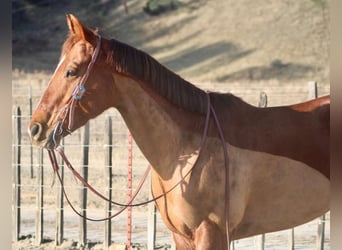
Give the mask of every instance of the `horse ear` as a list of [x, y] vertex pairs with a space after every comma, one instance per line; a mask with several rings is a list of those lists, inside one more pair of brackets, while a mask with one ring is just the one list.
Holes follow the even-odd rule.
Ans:
[[66, 19], [67, 17], [67, 23], [69, 28], [70, 34], [78, 36], [82, 39], [92, 44], [96, 44], [97, 39], [96, 41], [97, 36], [96, 33], [89, 29], [80, 22], [75, 16], [71, 14], [67, 14]]

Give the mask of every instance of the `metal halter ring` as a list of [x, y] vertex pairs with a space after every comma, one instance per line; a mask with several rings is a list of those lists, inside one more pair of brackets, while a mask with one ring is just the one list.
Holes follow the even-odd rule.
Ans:
[[75, 100], [80, 100], [83, 96], [86, 90], [84, 86], [82, 85], [80, 85], [76, 87], [73, 93], [73, 96]]

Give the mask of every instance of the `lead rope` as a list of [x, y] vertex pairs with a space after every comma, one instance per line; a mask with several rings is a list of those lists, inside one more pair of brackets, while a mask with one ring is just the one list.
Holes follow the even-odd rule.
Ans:
[[229, 160], [227, 147], [224, 136], [223, 131], [221, 127], [215, 111], [213, 107], [211, 105], [211, 111], [213, 115], [215, 122], [216, 126], [218, 130], [222, 145], [224, 150], [225, 168], [225, 193], [226, 201], [225, 205], [226, 207], [225, 211], [226, 215], [226, 235], [228, 248], [226, 249], [229, 250], [230, 248], [230, 244], [229, 225], [230, 203], [230, 197], [229, 190], [230, 192], [229, 183], [230, 183], [229, 178]]
[[[148, 204], [157, 200], [165, 196], [172, 191], [183, 182], [185, 178], [189, 175], [197, 164], [203, 148], [205, 144], [207, 136], [209, 126], [210, 116], [211, 107], [209, 94], [207, 94], [207, 113], [205, 122], [205, 126], [197, 156], [195, 162], [188, 172], [184, 175], [180, 181], [175, 184], [172, 188], [158, 196], [146, 201], [140, 203], [132, 204], [137, 195], [141, 189], [148, 175], [150, 169], [149, 165], [141, 181], [131, 199], [127, 204], [122, 204], [111, 200], [106, 197], [99, 192], [88, 183], [73, 167], [71, 163], [70, 163], [61, 147], [57, 147], [56, 149], [52, 150], [48, 150], [49, 155], [53, 170], [55, 175], [57, 176], [62, 188], [62, 191], [68, 203], [74, 212], [83, 218], [92, 221], [103, 221], [111, 219], [123, 212], [127, 207], [134, 207]], [[99, 219], [95, 219], [87, 217], [78, 212], [74, 207], [70, 201], [65, 191], [62, 179], [59, 174], [59, 169], [55, 154], [55, 151], [57, 151], [75, 177], [86, 187], [91, 191], [106, 201], [110, 202], [115, 205], [122, 207], [118, 212], [113, 215], [109, 217]]]
[[104, 196], [95, 189], [74, 169], [64, 153], [61, 147], [57, 147], [55, 150], [59, 153], [62, 158], [75, 177], [82, 182], [82, 184], [103, 199], [113, 204], [119, 206], [123, 206], [120, 210], [111, 216], [105, 218], [97, 219], [87, 217], [78, 212], [72, 204], [68, 197], [66, 192], [64, 188], [63, 181], [59, 173], [59, 169], [54, 150], [48, 150], [49, 155], [55, 176], [56, 174], [61, 185], [62, 191], [68, 203], [74, 212], [81, 217], [88, 220], [93, 221], [103, 221], [111, 219], [122, 213], [127, 207], [131, 207], [145, 205], [151, 202], [154, 202], [162, 197], [164, 197], [178, 186], [192, 171], [197, 164], [203, 148], [205, 144], [209, 127], [210, 115], [212, 111], [212, 113], [217, 127], [224, 151], [225, 165], [226, 174], [225, 177], [226, 179], [225, 196], [227, 200], [226, 205], [226, 233], [228, 248], [228, 250], [230, 249], [229, 222], [229, 161], [227, 148], [224, 137], [222, 128], [221, 127], [215, 111], [210, 102], [210, 97], [208, 92], [207, 94], [207, 100], [208, 106], [206, 118], [205, 122], [205, 126], [198, 153], [197, 157], [194, 164], [184, 177], [170, 189], [166, 192], [160, 195], [142, 203], [132, 204], [142, 187], [148, 175], [150, 170], [150, 165], [146, 170], [141, 181], [138, 186], [131, 199], [127, 204], [122, 204], [111, 200]]
[[[69, 198], [65, 190], [63, 183], [63, 181], [58, 171], [58, 166], [55, 154], [53, 150], [48, 150], [49, 156], [55, 172], [61, 185], [62, 190], [63, 194], [67, 201], [69, 205], [76, 214], [85, 219], [91, 221], [96, 221], [96, 222], [108, 220], [113, 218], [117, 216], [123, 212], [133, 201], [139, 192], [148, 175], [150, 168], [148, 167], [144, 174], [142, 179], [137, 189], [134, 193], [130, 201], [118, 211], [114, 214], [108, 217], [99, 219], [96, 219], [85, 216], [78, 212], [69, 199]], [[63, 159], [66, 163], [68, 167], [72, 169], [72, 172], [74, 175], [77, 174], [76, 178], [81, 178], [85, 181], [78, 173], [76, 170], [74, 170], [70, 163], [67, 159], [62, 157]], [[107, 201], [114, 203], [108, 199], [100, 194], [88, 184], [86, 187], [96, 192], [99, 196]]]
[[[179, 182], [166, 192], [148, 201], [136, 204], [131, 204], [141, 188], [148, 174], [150, 167], [148, 167], [141, 182], [131, 200], [126, 205], [111, 201], [102, 195], [83, 179], [73, 167], [66, 157], [61, 147], [57, 147], [56, 150], [67, 164], [67, 165], [72, 172], [84, 185], [103, 199], [116, 205], [123, 206], [121, 210], [113, 216], [103, 219], [93, 219], [85, 217], [78, 212], [76, 210], [72, 205], [69, 200], [64, 189], [61, 178], [58, 171], [58, 165], [55, 154], [53, 150], [49, 150], [49, 155], [55, 175], [57, 175], [62, 187], [63, 192], [69, 204], [78, 215], [86, 219], [94, 221], [100, 221], [107, 220], [116, 216], [130, 206], [138, 206], [147, 204], [167, 195], [170, 192], [176, 188], [192, 171], [197, 164], [202, 149], [205, 143], [209, 126], [210, 114], [212, 112], [214, 117], [216, 126], [218, 130], [224, 151], [226, 175], [226, 182], [225, 195], [227, 199], [226, 206], [226, 229], [228, 248], [228, 250], [230, 249], [229, 226], [229, 162], [226, 143], [224, 137], [223, 132], [214, 109], [210, 102], [210, 96], [207, 92], [207, 113], [204, 132], [202, 137], [198, 155], [194, 164], [188, 172]], [[75, 106], [75, 102], [80, 100], [83, 96], [86, 90], [84, 85], [95, 63], [101, 48], [101, 36], [98, 34], [98, 41], [90, 63], [85, 74], [82, 78], [79, 84], [75, 89], [72, 94], [71, 100], [68, 103], [62, 113], [64, 117], [57, 123], [53, 133], [53, 140], [56, 146], [57, 144], [56, 139], [56, 135], [62, 134], [63, 130], [63, 124], [69, 112], [69, 119], [68, 126], [66, 130], [69, 134], [71, 132], [73, 125], [73, 121]], [[55, 177], [53, 181], [54, 184]]]

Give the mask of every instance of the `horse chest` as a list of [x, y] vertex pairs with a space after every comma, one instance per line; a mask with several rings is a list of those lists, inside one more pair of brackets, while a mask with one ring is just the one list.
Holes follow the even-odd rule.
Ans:
[[205, 204], [196, 203], [190, 203], [186, 200], [174, 195], [168, 195], [167, 199], [161, 199], [156, 202], [158, 209], [165, 224], [170, 230], [189, 239], [193, 239], [196, 230], [203, 221], [210, 217], [212, 221], [216, 221], [218, 223], [219, 216], [214, 212], [209, 209]]
[[[216, 224], [221, 224], [224, 231], [224, 223], [223, 218], [225, 202], [222, 198], [224, 195], [224, 176], [214, 169], [212, 165], [212, 159], [208, 159], [207, 164], [196, 169], [186, 178], [171, 192], [164, 197], [159, 199], [156, 203], [162, 218], [169, 229], [191, 238], [191, 236], [202, 221], [209, 219]], [[154, 197], [158, 196], [166, 192], [184, 176], [184, 172], [178, 175], [176, 174], [171, 180], [163, 181], [156, 172], [152, 172], [152, 192]], [[178, 172], [182, 172], [180, 168]], [[210, 168], [210, 174], [208, 172]]]

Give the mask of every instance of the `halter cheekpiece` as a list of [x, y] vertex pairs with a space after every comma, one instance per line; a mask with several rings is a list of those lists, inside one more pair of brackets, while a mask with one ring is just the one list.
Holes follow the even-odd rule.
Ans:
[[[74, 119], [73, 121], [74, 115], [75, 103], [76, 101], [80, 101], [84, 95], [86, 91], [85, 84], [89, 77], [91, 71], [95, 63], [100, 51], [101, 45], [101, 37], [102, 36], [98, 35], [97, 45], [96, 46], [90, 62], [88, 65], [86, 72], [82, 77], [79, 83], [75, 88], [69, 100], [65, 106], [60, 113], [58, 121], [55, 127], [53, 132], [52, 139], [54, 143], [54, 146], [57, 147], [57, 143], [56, 136], [58, 136], [62, 134], [64, 130], [68, 132], [69, 133], [71, 133], [73, 127]], [[67, 128], [63, 128], [64, 123], [67, 117], [69, 117], [69, 120]]]

